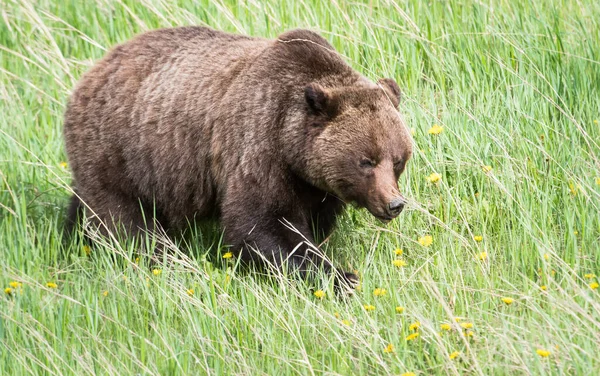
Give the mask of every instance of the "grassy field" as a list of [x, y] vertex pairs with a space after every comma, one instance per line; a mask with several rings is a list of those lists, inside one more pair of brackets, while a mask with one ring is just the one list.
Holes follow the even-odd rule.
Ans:
[[[600, 2], [590, 1], [405, 1], [332, 2], [309, 0], [290, 1], [82, 0], [0, 0], [0, 323], [0, 375], [167, 374], [314, 374], [593, 375], [600, 371], [600, 288], [600, 165]], [[219, 228], [210, 225], [193, 228], [188, 236], [177, 240], [177, 263], [149, 267], [132, 246], [103, 243], [91, 250], [78, 243], [65, 243], [61, 232], [71, 183], [61, 133], [65, 102], [78, 77], [115, 44], [149, 29], [190, 24], [206, 25], [223, 30], [268, 37], [299, 26], [319, 30], [356, 69], [370, 78], [395, 77], [405, 93], [401, 109], [413, 131], [416, 153], [399, 185], [412, 202], [410, 209], [385, 228], [363, 210], [350, 209], [323, 248], [340, 265], [359, 271], [362, 285], [353, 297], [338, 300], [328, 289], [320, 300], [309, 287], [296, 281], [269, 279], [240, 271], [233, 259], [222, 259]], [[435, 124], [442, 132], [430, 132]]]

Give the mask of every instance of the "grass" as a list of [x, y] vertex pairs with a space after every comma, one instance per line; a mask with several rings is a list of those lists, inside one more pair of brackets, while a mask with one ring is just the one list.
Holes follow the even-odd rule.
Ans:
[[[116, 0], [88, 1], [0, 0], [0, 283], [3, 290], [12, 282], [22, 283], [9, 294], [0, 291], [0, 375], [41, 374], [403, 374], [434, 375], [595, 374], [600, 367], [600, 290], [590, 288], [600, 270], [600, 3], [589, 1], [412, 1], [327, 2], [310, 0], [279, 2]], [[349, 210], [324, 248], [339, 265], [358, 270], [362, 278], [361, 289], [349, 299], [335, 299], [330, 289], [320, 300], [302, 283], [240, 272], [234, 260], [221, 260], [220, 233], [214, 226], [196, 227], [178, 245], [178, 263], [149, 267], [144, 259], [136, 263], [136, 247], [103, 242], [88, 255], [82, 244], [63, 242], [61, 231], [71, 182], [60, 131], [66, 100], [78, 77], [112, 46], [148, 29], [189, 24], [207, 25], [223, 30], [270, 37], [297, 26], [319, 30], [357, 70], [371, 78], [394, 77], [403, 88], [402, 112], [413, 131], [417, 151], [400, 183], [403, 193], [412, 199], [411, 209], [383, 228], [363, 210]], [[407, 342], [410, 323], [420, 321], [419, 337]], [[442, 134], [427, 134], [434, 123], [443, 127]], [[433, 243], [426, 247], [417, 240], [428, 234]], [[442, 176], [436, 184], [425, 179], [434, 172]], [[396, 257], [406, 261], [406, 267], [393, 266]], [[383, 297], [372, 294], [377, 287], [387, 290]], [[457, 350], [461, 354], [451, 361], [448, 355]], [[473, 323], [471, 330], [460, 327], [460, 323]], [[450, 331], [441, 329], [441, 324], [452, 324]], [[383, 351], [392, 343], [393, 352]]]

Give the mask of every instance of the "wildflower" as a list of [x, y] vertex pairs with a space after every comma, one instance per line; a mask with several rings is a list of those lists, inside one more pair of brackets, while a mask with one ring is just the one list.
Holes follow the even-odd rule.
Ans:
[[487, 173], [491, 171], [492, 169], [492, 167], [488, 165], [485, 165], [481, 167], [483, 171], [483, 172]]
[[596, 277], [596, 275], [592, 273], [588, 273], [584, 275], [584, 278], [588, 279], [592, 279]]
[[487, 258], [487, 252], [480, 252], [477, 256], [478, 259], [482, 261], [485, 261]]
[[460, 352], [456, 351], [455, 351], [450, 354], [449, 353], [449, 358], [452, 360], [456, 358], [460, 355]]
[[428, 247], [433, 243], [433, 239], [431, 235], [426, 235], [424, 236], [419, 238], [418, 241], [418, 242], [421, 246]]
[[474, 241], [479, 242], [481, 242], [483, 240], [483, 236], [479, 235], [477, 235], [473, 237]]
[[573, 232], [574, 235], [578, 235], [580, 233], [576, 230], [574, 231]]
[[90, 246], [86, 245], [82, 247], [82, 249], [85, 254], [85, 255], [89, 255], [91, 254], [91, 250]]
[[441, 324], [441, 329], [446, 331], [450, 331], [451, 329], [451, 325], [446, 323], [445, 324]]
[[474, 333], [474, 332], [469, 330], [465, 332], [464, 335], [466, 337], [473, 337]]
[[396, 306], [395, 310], [397, 314], [398, 312], [399, 314], [404, 312], [405, 308], [401, 306]]
[[416, 374], [412, 372], [406, 372], [400, 375], [401, 376], [416, 376]]
[[342, 316], [338, 313], [340, 312], [335, 312], [334, 315], [337, 319], [340, 319], [341, 317]]
[[599, 185], [600, 187], [600, 177], [596, 177], [595, 180], [596, 185]]
[[47, 282], [46, 285], [49, 288], [55, 289], [59, 286], [55, 283], [51, 282]]
[[4, 289], [5, 294], [10, 295], [8, 296], [12, 295], [12, 290], [13, 292], [12, 288], [8, 287]]
[[405, 338], [406, 341], [410, 341], [415, 339], [419, 337], [419, 333], [417, 332], [415, 333], [413, 333], [409, 335]]
[[233, 257], [233, 253], [232, 252], [228, 252], [224, 254], [223, 254], [222, 258], [225, 259], [229, 259]]
[[547, 357], [551, 354], [550, 351], [543, 349], [537, 349], [536, 352], [539, 356], [543, 357]]
[[576, 196], [578, 192], [581, 187], [579, 184], [575, 185], [574, 183], [569, 183], [569, 187], [570, 193], [574, 196]]
[[421, 324], [418, 320], [417, 322], [415, 322], [411, 324], [410, 323], [409, 330], [412, 331], [416, 331], [420, 328]]
[[407, 265], [406, 261], [402, 260], [393, 260], [392, 264], [397, 267], [403, 267]]
[[351, 323], [348, 319], [344, 319], [341, 321], [343, 325], [348, 326], [352, 325], [351, 324]]
[[387, 345], [384, 350], [385, 353], [392, 353], [394, 352], [394, 348], [393, 343], [392, 345], [391, 343]]
[[373, 293], [375, 297], [376, 296], [378, 297], [382, 296], [385, 296], [387, 292], [387, 290], [382, 288], [376, 288]]
[[428, 134], [433, 135], [438, 135], [443, 132], [443, 127], [440, 126], [436, 124], [435, 124], [428, 130]]
[[502, 297], [501, 299], [505, 304], [509, 305], [513, 303], [514, 301], [514, 299], [509, 297]]
[[63, 161], [64, 162], [60, 162], [59, 165], [61, 168], [66, 169], [68, 165], [67, 163]]
[[442, 175], [438, 173], [433, 173], [426, 177], [426, 180], [430, 183], [436, 183], [440, 181], [442, 177]]
[[394, 252], [395, 255], [397, 256], [401, 256], [403, 254], [403, 250], [399, 248], [397, 248]]
[[11, 281], [9, 284], [10, 287], [15, 289], [20, 288], [22, 287], [22, 283], [15, 281]]
[[545, 285], [541, 285], [540, 288], [542, 291], [546, 291], [547, 290], [547, 286]]
[[188, 295], [189, 296], [193, 296], [195, 292], [193, 288], [192, 290], [191, 288], [187, 290], [186, 291]]
[[162, 272], [162, 270], [160, 269], [153, 269], [152, 271], [153, 275], [157, 276], [161, 274]]
[[367, 311], [373, 311], [375, 310], [375, 306], [366, 304], [365, 303], [364, 308]]
[[455, 317], [457, 318], [454, 318], [454, 321], [458, 323], [459, 322], [463, 319], [459, 317]]
[[140, 259], [139, 255], [138, 257], [136, 257], [134, 262], [136, 263], [134, 264], [139, 264]]
[[546, 253], [543, 255], [543, 257], [545, 260], [549, 260], [550, 258], [550, 254]]
[[314, 292], [314, 296], [318, 298], [319, 299], [323, 299], [326, 295], [326, 293], [325, 292], [321, 290], [318, 290]]
[[471, 329], [473, 327], [473, 323], [467, 322], [460, 324], [462, 328], [467, 329]]
[[594, 282], [590, 284], [589, 283], [589, 287], [593, 290], [597, 289], [600, 285], [596, 282]]
[[102, 292], [102, 295], [105, 297], [107, 297], [109, 293], [108, 290], [106, 290]]
[[600, 122], [598, 119], [596, 119], [592, 122], [596, 125], [598, 125]]

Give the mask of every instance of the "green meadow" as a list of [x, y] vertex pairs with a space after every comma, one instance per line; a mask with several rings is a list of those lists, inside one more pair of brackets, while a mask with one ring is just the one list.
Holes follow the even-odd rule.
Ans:
[[[600, 2], [588, 0], [421, 1], [417, 0], [326, 1], [306, 0], [263, 1], [197, 0], [0, 0], [0, 371], [0, 375], [288, 375], [380, 375], [595, 375], [600, 367]], [[68, 96], [80, 76], [113, 46], [149, 29], [193, 24], [269, 38], [301, 26], [321, 32], [357, 71], [372, 79], [392, 76], [404, 91], [400, 109], [414, 137], [415, 153], [399, 183], [411, 205], [395, 220], [385, 227], [364, 210], [350, 208], [321, 247], [336, 264], [359, 273], [362, 284], [352, 296], [336, 297], [330, 284], [320, 293], [300, 281], [279, 276], [269, 278], [242, 269], [221, 242], [222, 232], [216, 224], [195, 225], [168, 244], [173, 254], [163, 264], [151, 265], [136, 245], [98, 238], [91, 249], [76, 239], [66, 240], [62, 232], [71, 180], [62, 137], [62, 118]]]

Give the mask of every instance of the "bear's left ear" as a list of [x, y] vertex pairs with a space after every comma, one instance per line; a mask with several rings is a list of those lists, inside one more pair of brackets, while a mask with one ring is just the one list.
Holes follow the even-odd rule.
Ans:
[[378, 80], [378, 84], [384, 89], [388, 97], [393, 103], [394, 107], [398, 107], [401, 99], [401, 92], [399, 87], [397, 83], [393, 79], [389, 78], [385, 78]]

